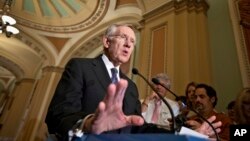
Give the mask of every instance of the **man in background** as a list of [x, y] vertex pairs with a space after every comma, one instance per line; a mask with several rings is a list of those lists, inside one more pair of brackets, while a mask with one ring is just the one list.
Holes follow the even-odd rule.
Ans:
[[[197, 111], [205, 118], [207, 118], [213, 115], [217, 116], [216, 117], [215, 123], [217, 121], [222, 121], [221, 132], [218, 134], [221, 140], [225, 140], [228, 141], [229, 139], [229, 127], [232, 123], [232, 122], [229, 117], [225, 114], [216, 112], [215, 107], [217, 103], [217, 96], [216, 92], [211, 86], [204, 84], [199, 84], [196, 86], [195, 93], [194, 109]], [[201, 117], [196, 115], [190, 118], [196, 121], [196, 123], [194, 122], [188, 121], [188, 124], [193, 127], [196, 128], [197, 128], [201, 125], [198, 125], [204, 121], [200, 118]]]
[[[163, 127], [168, 128], [170, 129], [169, 124], [169, 120], [173, 118], [170, 113], [169, 108], [165, 105], [157, 94], [154, 91], [150, 94], [152, 95], [147, 96], [142, 103], [142, 115], [147, 123], [153, 123]], [[155, 90], [168, 102], [172, 109], [175, 117], [176, 116], [179, 114], [179, 105], [177, 102], [170, 99], [166, 97], [168, 92], [167, 91], [164, 87], [159, 84], [154, 84]], [[161, 84], [165, 85], [169, 90], [171, 86], [169, 77], [165, 74], [164, 73], [160, 73], [153, 77], [159, 80]]]

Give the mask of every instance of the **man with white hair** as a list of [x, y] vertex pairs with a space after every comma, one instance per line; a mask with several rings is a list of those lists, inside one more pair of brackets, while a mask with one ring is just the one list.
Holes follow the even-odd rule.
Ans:
[[[158, 95], [153, 91], [151, 94], [152, 95], [147, 96], [142, 103], [142, 115], [147, 123], [152, 123], [156, 124], [160, 126], [169, 128], [169, 119], [172, 119], [171, 114], [168, 107], [164, 104]], [[179, 106], [177, 102], [170, 99], [166, 97], [167, 95], [167, 91], [163, 86], [154, 84], [154, 86], [157, 92], [158, 93], [168, 102], [172, 109], [175, 116], [179, 114]], [[171, 86], [169, 77], [165, 74], [164, 73], [160, 73], [153, 77], [157, 79], [169, 89], [170, 89], [170, 85]]]

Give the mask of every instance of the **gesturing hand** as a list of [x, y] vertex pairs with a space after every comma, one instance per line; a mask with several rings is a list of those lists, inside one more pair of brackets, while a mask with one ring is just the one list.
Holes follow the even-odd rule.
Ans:
[[117, 84], [110, 84], [108, 88], [107, 93], [103, 101], [100, 102], [92, 120], [91, 132], [97, 134], [99, 134], [105, 131], [108, 131], [117, 129], [128, 126], [129, 125], [141, 125], [144, 123], [144, 119], [141, 117], [137, 115], [133, 115], [127, 116], [123, 114], [122, 108], [124, 95], [128, 84], [126, 80], [121, 79]]
[[[200, 127], [195, 130], [210, 137], [215, 137], [215, 134], [213, 130], [209, 124], [205, 122], [203, 122]], [[221, 131], [220, 127], [222, 126], [222, 122], [220, 121], [213, 123], [215, 121], [216, 117], [217, 116], [211, 116], [211, 117], [207, 119], [211, 124], [212, 122], [212, 126], [216, 129], [217, 134], [218, 133]]]

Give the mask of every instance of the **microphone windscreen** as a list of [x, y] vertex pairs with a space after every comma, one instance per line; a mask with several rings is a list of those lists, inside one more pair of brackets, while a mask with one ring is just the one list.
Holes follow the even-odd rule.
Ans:
[[137, 69], [135, 68], [133, 68], [132, 71], [133, 74], [138, 74], [139, 73]]
[[159, 80], [156, 78], [152, 78], [152, 82], [157, 85], [160, 84]]

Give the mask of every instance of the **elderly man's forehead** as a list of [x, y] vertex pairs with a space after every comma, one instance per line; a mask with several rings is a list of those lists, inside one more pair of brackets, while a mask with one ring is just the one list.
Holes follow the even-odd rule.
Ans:
[[168, 79], [159, 78], [158, 80], [162, 83], [169, 83], [171, 81]]

